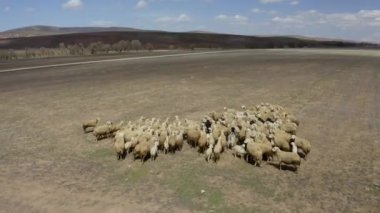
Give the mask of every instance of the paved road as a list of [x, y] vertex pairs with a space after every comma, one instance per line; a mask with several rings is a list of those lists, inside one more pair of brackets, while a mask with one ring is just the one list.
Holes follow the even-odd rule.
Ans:
[[[99, 80], [105, 82], [125, 78], [128, 74], [128, 78], [135, 76], [139, 76], [145, 73], [154, 74], [182, 71], [187, 72], [195, 71], [192, 67], [201, 67], [205, 68], [222, 65], [229, 69], [230, 68], [237, 67], [241, 64], [249, 64], [253, 58], [266, 60], [269, 52], [263, 50], [259, 51], [247, 50], [233, 50], [229, 51], [218, 51], [206, 52], [186, 53], [164, 54], [138, 57], [108, 58], [97, 58], [97, 60], [90, 60], [71, 62], [70, 63], [46, 64], [48, 61], [55, 62], [55, 60], [41, 60], [42, 65], [38, 65], [38, 60], [32, 61], [33, 66], [24, 66], [22, 61], [20, 64], [12, 64], [12, 68], [0, 70], [0, 91], [6, 91], [14, 89], [20, 89], [29, 88], [32, 86], [42, 86], [46, 87], [65, 83], [72, 84], [84, 82], [90, 82], [94, 80]], [[29, 60], [25, 64], [31, 64]], [[168, 65], [171, 69], [167, 69]]]
[[145, 60], [161, 58], [176, 57], [190, 56], [197, 55], [218, 54], [223, 53], [232, 53], [244, 51], [248, 51], [246, 50], [233, 50], [229, 51], [210, 51], [206, 52], [184, 53], [169, 54], [155, 55], [146, 56], [134, 57], [130, 57], [114, 58], [108, 59], [90, 60], [73, 62], [65, 63], [60, 63], [44, 65], [36, 66], [27, 66], [12, 68], [4, 69], [0, 69], [0, 73], [5, 72], [11, 72], [29, 70], [39, 69], [50, 68], [62, 67], [80, 65], [92, 64], [101, 63], [109, 63], [121, 61]]

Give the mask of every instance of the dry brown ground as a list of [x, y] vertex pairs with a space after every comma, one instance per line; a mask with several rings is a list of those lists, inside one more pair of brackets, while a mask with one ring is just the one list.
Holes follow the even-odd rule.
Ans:
[[[376, 57], [285, 51], [256, 50], [231, 53], [108, 63], [26, 71], [0, 74], [0, 212], [168, 212], [289, 212], [378, 212], [380, 205], [380, 60]], [[80, 125], [81, 120], [97, 116], [114, 121], [136, 119], [141, 115], [152, 117], [180, 116], [195, 119], [214, 109], [220, 109], [224, 106], [237, 107], [241, 104], [252, 105], [261, 102], [269, 102], [284, 106], [296, 113], [301, 121], [299, 134], [312, 142], [312, 151], [308, 160], [303, 162], [297, 174], [290, 171], [280, 171], [275, 167], [268, 165], [258, 168], [239, 160], [234, 160], [229, 153], [222, 155], [220, 163], [208, 164], [194, 151], [187, 147], [183, 152], [173, 155], [159, 155], [156, 162], [133, 162], [130, 157], [118, 162], [112, 150], [112, 140], [94, 141], [92, 135], [83, 134]], [[201, 194], [203, 188], [207, 193]]]

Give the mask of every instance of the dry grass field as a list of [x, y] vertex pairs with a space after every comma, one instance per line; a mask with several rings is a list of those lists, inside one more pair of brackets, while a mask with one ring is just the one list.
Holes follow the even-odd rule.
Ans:
[[[213, 54], [114, 62], [0, 73], [0, 212], [378, 212], [380, 208], [380, 61], [377, 51], [372, 54], [356, 54], [354, 50], [344, 54], [331, 50], [306, 51], [298, 50], [253, 50]], [[224, 106], [238, 108], [241, 104], [252, 105], [261, 102], [268, 102], [286, 107], [295, 113], [302, 123], [297, 134], [310, 140], [313, 147], [307, 161], [303, 161], [298, 172], [282, 171], [273, 166], [264, 164], [262, 168], [257, 168], [240, 160], [234, 159], [229, 152], [222, 155], [219, 163], [206, 163], [203, 157], [187, 146], [181, 152], [174, 155], [159, 154], [156, 162], [148, 161], [144, 164], [129, 157], [118, 162], [112, 148], [112, 140], [108, 139], [97, 142], [91, 134], [82, 134], [81, 120], [95, 117], [115, 121], [136, 119], [141, 116], [162, 118], [178, 115], [182, 118], [199, 119], [206, 113]], [[9, 68], [9, 64], [0, 64], [0, 69]], [[11, 66], [23, 66], [22, 62]]]

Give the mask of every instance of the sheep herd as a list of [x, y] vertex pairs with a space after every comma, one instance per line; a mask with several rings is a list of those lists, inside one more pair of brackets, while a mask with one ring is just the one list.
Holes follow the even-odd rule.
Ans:
[[185, 119], [181, 120], [177, 115], [173, 119], [167, 118], [162, 122], [156, 118], [149, 119], [142, 117], [134, 121], [129, 121], [126, 125], [122, 120], [118, 125], [108, 120], [105, 124], [99, 125], [100, 119], [89, 120], [82, 123], [84, 133], [92, 132], [97, 141], [109, 137], [114, 137], [114, 149], [118, 160], [124, 159], [127, 155], [132, 154], [134, 159], [139, 159], [143, 162], [148, 159], [155, 160], [159, 153], [164, 154], [180, 152], [185, 142], [198, 152], [203, 153], [207, 162], [211, 161], [218, 162], [222, 154], [228, 153], [249, 163], [262, 167], [262, 161], [272, 162], [274, 156], [280, 170], [284, 164], [297, 170], [300, 165], [302, 158], [306, 159], [307, 154], [311, 151], [311, 145], [309, 141], [295, 135], [300, 122], [296, 117], [281, 106], [264, 103], [251, 107], [241, 106], [240, 110], [233, 109], [224, 107], [222, 111], [213, 111], [206, 115], [199, 121]]

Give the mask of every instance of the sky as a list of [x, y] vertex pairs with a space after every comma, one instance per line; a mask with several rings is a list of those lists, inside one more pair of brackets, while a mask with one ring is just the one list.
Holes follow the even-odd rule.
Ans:
[[0, 31], [32, 25], [71, 26], [115, 26], [132, 27], [141, 29], [173, 31], [205, 31], [249, 35], [295, 35], [363, 41], [367, 41], [380, 43], [380, 0], [0, 0]]

